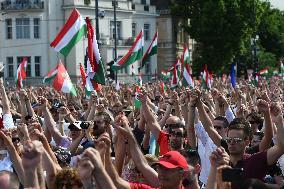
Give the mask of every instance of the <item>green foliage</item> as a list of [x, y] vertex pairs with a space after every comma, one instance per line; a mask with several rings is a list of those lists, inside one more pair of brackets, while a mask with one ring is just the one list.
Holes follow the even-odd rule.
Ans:
[[261, 21], [258, 32], [259, 33], [260, 41], [261, 46], [267, 51], [272, 53], [275, 54], [276, 58], [279, 59], [283, 57], [284, 55], [284, 13], [277, 9], [271, 9], [269, 3], [266, 2], [262, 4], [265, 9], [265, 11], [261, 19]]
[[251, 40], [255, 35], [259, 35], [259, 40], [256, 48], [261, 49], [258, 55], [259, 65], [259, 69], [266, 67], [273, 67], [277, 66], [277, 60], [284, 56], [284, 13], [276, 9], [272, 9], [269, 2], [258, 0], [176, 0], [172, 8], [173, 15], [182, 20], [190, 20], [190, 24], [183, 26], [185, 30], [198, 44], [194, 50], [193, 59], [193, 70], [196, 76], [203, 70], [203, 65], [207, 63], [209, 70], [216, 74], [228, 73], [232, 62], [238, 62], [240, 68], [245, 69], [237, 73], [244, 73], [246, 69], [252, 69], [254, 66], [252, 52]]

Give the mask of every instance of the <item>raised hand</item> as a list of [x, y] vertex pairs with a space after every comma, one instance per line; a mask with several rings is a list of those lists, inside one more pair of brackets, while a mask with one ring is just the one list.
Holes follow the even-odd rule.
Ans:
[[212, 153], [210, 157], [211, 166], [216, 167], [218, 167], [222, 165], [229, 165], [230, 159], [229, 155], [228, 155], [224, 149], [225, 148], [220, 147], [218, 148], [214, 151]]
[[267, 101], [259, 99], [257, 102], [257, 106], [258, 110], [262, 113], [266, 113], [269, 112], [269, 105]]
[[190, 94], [190, 106], [197, 106], [197, 105], [200, 101], [201, 92], [197, 89], [194, 89]]
[[283, 125], [283, 113], [282, 113], [280, 105], [276, 104], [278, 103], [274, 103], [270, 106], [272, 121], [277, 125]]
[[89, 148], [85, 150], [82, 155], [82, 158], [86, 158], [90, 160], [90, 162], [92, 165], [92, 167], [91, 167], [93, 171], [96, 171], [96, 169], [103, 169], [103, 164], [99, 151], [93, 148]]
[[5, 148], [3, 149], [7, 149], [9, 147], [13, 146], [12, 140], [10, 136], [9, 137], [8, 133], [3, 130], [0, 130], [0, 149]]
[[28, 170], [33, 170], [37, 168], [41, 162], [42, 158], [42, 154], [44, 153], [44, 149], [42, 143], [38, 141], [27, 141], [24, 145], [24, 150], [22, 154], [22, 164], [25, 171]]

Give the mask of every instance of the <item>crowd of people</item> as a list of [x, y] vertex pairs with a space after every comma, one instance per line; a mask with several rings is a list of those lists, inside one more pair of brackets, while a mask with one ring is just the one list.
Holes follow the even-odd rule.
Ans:
[[[82, 87], [77, 86], [77, 97], [54, 90], [51, 86], [28, 87], [18, 90], [4, 86], [2, 78], [0, 81], [1, 104], [0, 141], [0, 189], [17, 189], [21, 188], [46, 189], [147, 189], [155, 188], [168, 189], [273, 189], [284, 188], [283, 176], [284, 172], [284, 124], [283, 119], [284, 103], [284, 81], [279, 77], [275, 76], [266, 80], [262, 78], [256, 87], [246, 80], [240, 79], [237, 86], [233, 88], [230, 83], [217, 78], [213, 81], [211, 89], [203, 89], [198, 83], [194, 89], [182, 86], [175, 89], [161, 90], [161, 80], [145, 84], [137, 91], [138, 85], [132, 84], [123, 84], [118, 91], [111, 85], [105, 85], [100, 90], [88, 97]], [[140, 108], [134, 105], [135, 100], [140, 100]]]

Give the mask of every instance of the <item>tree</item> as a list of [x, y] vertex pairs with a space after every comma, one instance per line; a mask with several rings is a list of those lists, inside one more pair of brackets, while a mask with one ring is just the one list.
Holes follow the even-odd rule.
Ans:
[[190, 19], [190, 24], [183, 26], [190, 36], [198, 42], [198, 53], [194, 58], [194, 64], [193, 69], [195, 73], [200, 73], [204, 64], [208, 64], [210, 70], [217, 74], [221, 74], [230, 69], [230, 65], [236, 56], [242, 56], [248, 52], [247, 44], [250, 43], [250, 38], [254, 33], [260, 21], [260, 18], [262, 14], [261, 4], [259, 0], [180, 0], [176, 0], [172, 8], [172, 13], [177, 17], [184, 20]]
[[277, 9], [272, 9], [270, 3], [265, 1], [262, 5], [264, 10], [265, 10], [263, 16], [262, 14], [261, 20], [258, 31], [259, 36], [260, 40], [260, 44], [265, 50], [266, 51], [274, 54], [278, 60], [283, 57], [284, 57], [284, 12], [281, 11]]

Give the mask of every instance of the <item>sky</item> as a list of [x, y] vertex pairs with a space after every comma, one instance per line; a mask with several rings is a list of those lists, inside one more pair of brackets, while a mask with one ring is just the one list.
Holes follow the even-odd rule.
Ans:
[[270, 2], [273, 6], [274, 7], [284, 11], [284, 0], [269, 0]]

